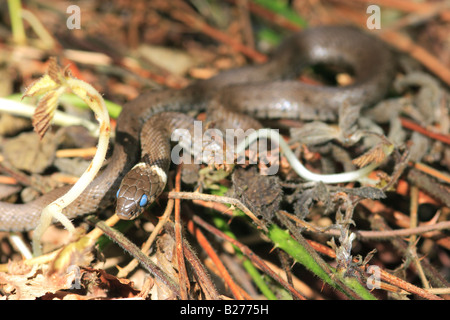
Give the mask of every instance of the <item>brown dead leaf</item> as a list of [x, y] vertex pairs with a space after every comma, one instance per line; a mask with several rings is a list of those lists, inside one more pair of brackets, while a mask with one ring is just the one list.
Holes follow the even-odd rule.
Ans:
[[61, 71], [58, 65], [57, 61], [55, 57], [50, 57], [49, 60], [48, 70], [47, 72], [51, 79], [57, 84], [61, 84], [62, 82], [60, 77]]
[[86, 283], [86, 287], [89, 296], [94, 297], [99, 297], [103, 295], [108, 298], [131, 298], [135, 297], [139, 294], [139, 290], [136, 290], [132, 281], [122, 278], [118, 278], [112, 275], [108, 274], [105, 270], [99, 269], [87, 268], [82, 268], [84, 274], [89, 276], [83, 276], [83, 279], [89, 279], [89, 283]]
[[33, 173], [42, 173], [53, 161], [58, 142], [57, 136], [50, 134], [46, 135], [42, 140], [33, 132], [25, 132], [14, 138], [10, 139], [5, 143], [3, 148], [5, 156], [11, 164], [12, 164], [18, 169], [27, 171]]
[[55, 293], [61, 290], [69, 289], [71, 284], [67, 280], [70, 274], [63, 275], [58, 277], [48, 277], [45, 271], [42, 271], [49, 268], [43, 265], [41, 269], [36, 268], [32, 270], [32, 272], [25, 274], [20, 274], [0, 273], [0, 285], [5, 294], [3, 298], [9, 300], [34, 300], [42, 297], [48, 293]]
[[361, 156], [353, 160], [352, 163], [361, 168], [369, 164], [374, 162], [378, 164], [382, 162], [386, 157], [386, 155], [383, 149], [382, 144], [378, 144], [378, 145], [374, 147], [367, 152]]
[[[175, 244], [174, 239], [168, 235], [164, 235], [158, 239], [157, 246], [157, 251], [151, 258], [165, 273], [173, 279], [177, 279], [178, 272], [175, 268], [173, 258], [175, 254], [174, 249]], [[172, 300], [176, 298], [172, 290], [170, 290], [168, 286], [157, 278], [154, 278], [154, 284], [149, 292], [152, 300]]]
[[32, 123], [35, 131], [40, 137], [42, 139], [50, 126], [55, 112], [57, 108], [51, 107], [57, 104], [59, 97], [59, 93], [52, 91], [45, 94], [40, 100], [35, 110], [34, 114], [32, 118]]

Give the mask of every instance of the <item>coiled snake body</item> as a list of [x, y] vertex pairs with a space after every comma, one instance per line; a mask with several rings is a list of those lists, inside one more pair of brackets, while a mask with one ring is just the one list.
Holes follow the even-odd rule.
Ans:
[[[369, 106], [383, 98], [391, 84], [395, 71], [395, 63], [392, 53], [382, 42], [354, 28], [348, 27], [316, 27], [294, 35], [282, 44], [267, 63], [227, 71], [208, 80], [199, 81], [181, 90], [167, 90], [145, 93], [127, 104], [117, 120], [116, 137], [113, 154], [108, 165], [87, 188], [80, 197], [64, 210], [64, 214], [70, 218], [95, 211], [111, 204], [118, 192], [120, 198], [117, 204], [119, 217], [131, 218], [141, 211], [139, 203], [146, 193], [146, 204], [154, 200], [164, 188], [170, 161], [169, 135], [174, 129], [189, 125], [189, 118], [179, 114], [192, 110], [203, 110], [213, 100], [228, 108], [258, 118], [278, 118], [335, 120], [338, 108], [344, 103]], [[35, 228], [43, 208], [67, 191], [70, 187], [63, 187], [54, 190], [31, 202], [24, 204], [13, 204], [0, 202], [0, 230], [11, 231], [31, 230]], [[292, 80], [304, 67], [320, 63], [344, 65], [351, 68], [354, 74], [354, 84], [343, 87], [313, 86]], [[123, 178], [137, 162], [140, 154], [140, 142], [143, 146], [142, 157], [150, 165], [152, 173], [143, 182], [132, 177], [128, 185], [118, 188]], [[251, 117], [240, 117], [232, 114], [241, 126], [252, 126]], [[151, 131], [140, 136], [141, 130], [145, 124]]]

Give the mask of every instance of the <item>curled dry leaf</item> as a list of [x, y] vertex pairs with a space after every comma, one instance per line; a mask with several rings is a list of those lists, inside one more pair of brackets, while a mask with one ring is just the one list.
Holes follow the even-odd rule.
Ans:
[[56, 91], [52, 91], [45, 94], [40, 100], [37, 106], [34, 114], [32, 119], [32, 123], [35, 131], [40, 136], [41, 140], [45, 134], [50, 126], [53, 117], [55, 112], [59, 97]]
[[39, 79], [33, 82], [26, 90], [22, 98], [29, 96], [43, 95], [39, 102], [32, 120], [35, 130], [41, 138], [44, 136], [50, 125], [51, 120], [53, 117], [58, 104], [59, 99], [66, 89], [65, 78], [71, 75], [65, 71], [63, 76], [63, 74], [58, 66], [55, 58], [50, 58], [48, 70], [46, 74]]
[[364, 167], [369, 164], [371, 163], [375, 163], [379, 164], [380, 163], [386, 158], [386, 154], [383, 147], [385, 145], [381, 144], [378, 144], [367, 152], [361, 156], [353, 160], [352, 163], [358, 166], [359, 167]]

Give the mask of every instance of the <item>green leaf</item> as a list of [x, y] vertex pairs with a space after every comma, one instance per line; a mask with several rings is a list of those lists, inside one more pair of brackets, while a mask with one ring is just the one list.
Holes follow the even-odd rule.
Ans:
[[300, 16], [293, 10], [289, 6], [287, 1], [279, 0], [253, 0], [253, 2], [269, 10], [286, 18], [286, 19], [302, 28], [307, 27], [307, 21]]
[[333, 277], [336, 277], [348, 288], [345, 290], [325, 272], [322, 268], [309, 253], [307, 249], [295, 240], [291, 236], [287, 231], [283, 230], [277, 226], [272, 224], [268, 227], [269, 231], [268, 236], [274, 242], [276, 246], [292, 256], [296, 261], [300, 263], [325, 282], [331, 286], [345, 293], [349, 289], [356, 293], [361, 298], [367, 300], [375, 300], [376, 298], [362, 285], [361, 285], [357, 279], [348, 277], [343, 277], [337, 273], [330, 267], [330, 270], [333, 270]]

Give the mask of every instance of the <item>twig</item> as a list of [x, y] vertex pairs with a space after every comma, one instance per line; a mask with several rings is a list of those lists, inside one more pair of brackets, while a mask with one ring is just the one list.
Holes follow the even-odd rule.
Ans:
[[396, 48], [402, 51], [408, 53], [412, 57], [416, 59], [420, 62], [443, 81], [448, 85], [450, 85], [450, 70], [440, 61], [434, 56], [425, 49], [421, 47], [416, 44], [408, 37], [401, 34], [397, 32], [391, 31], [385, 31], [379, 35], [386, 41]]
[[446, 183], [450, 184], [450, 176], [444, 172], [434, 169], [427, 165], [423, 163], [416, 162], [410, 164], [415, 167], [414, 168], [435, 178], [441, 180]]
[[[63, 247], [55, 250], [46, 254], [28, 259], [23, 260], [22, 263], [27, 266], [36, 265], [40, 265], [48, 263], [55, 260], [56, 257], [63, 251], [65, 247]], [[89, 233], [85, 236], [93, 241], [99, 238], [104, 233], [100, 229], [96, 228]], [[105, 220], [105, 225], [110, 226], [114, 225], [120, 220], [116, 215], [112, 215], [106, 222]], [[0, 264], [0, 272], [8, 272], [8, 264]]]
[[[142, 245], [141, 249], [144, 254], [148, 255], [151, 247], [159, 233], [162, 229], [169, 218], [173, 210], [174, 204], [174, 200], [170, 199], [167, 203], [166, 208], [163, 214], [156, 225], [146, 242]], [[122, 278], [126, 277], [130, 271], [131, 272], [137, 266], [139, 262], [135, 259], [131, 260], [126, 266], [120, 269], [116, 277]]]
[[[424, 288], [426, 289], [430, 288], [428, 281], [425, 275], [419, 259], [417, 253], [417, 235], [412, 235], [409, 240], [408, 253], [411, 257], [418, 272], [420, 278], [422, 282]], [[417, 187], [413, 186], [410, 190], [410, 229], [417, 227], [418, 221], [418, 201], [419, 191]]]
[[[294, 274], [292, 276], [293, 280], [293, 284], [292, 285], [297, 291], [302, 292], [302, 293], [307, 299], [311, 299], [322, 300], [323, 298], [320, 293], [317, 292], [306, 283], [301, 280]], [[287, 281], [286, 274], [279, 266], [267, 260], [264, 260], [268, 267], [281, 276], [282, 278], [283, 279]]]
[[193, 269], [198, 281], [204, 292], [207, 299], [217, 300], [219, 299], [219, 295], [210, 277], [207, 273], [205, 268], [197, 257], [192, 249], [186, 241], [184, 241], [184, 248], [183, 250], [185, 254], [187, 260], [191, 265]]
[[14, 185], [18, 183], [17, 179], [13, 178], [14, 177], [4, 176], [0, 176], [0, 184]]
[[[270, 286], [263, 277], [252, 262], [246, 257], [243, 254], [239, 249], [239, 248], [234, 246], [235, 252], [235, 259], [241, 262], [242, 266], [250, 277], [254, 284], [267, 299], [272, 300], [277, 300], [277, 297]], [[229, 221], [227, 221], [226, 217], [215, 215], [213, 219], [213, 222], [216, 228], [220, 229], [223, 232], [234, 238], [236, 238], [229, 226]], [[226, 215], [230, 210], [227, 206], [223, 205], [225, 213]], [[226, 191], [222, 190], [217, 192], [222, 195]], [[244, 283], [247, 278], [242, 276]]]
[[[200, 285], [203, 288], [205, 295], [208, 299], [212, 299], [216, 300], [219, 299], [219, 295], [213, 283], [202, 264], [193, 250], [190, 246], [186, 239], [183, 239], [183, 251], [185, 254], [187, 261], [189, 262]], [[169, 219], [164, 226], [166, 232], [174, 239], [174, 225]]]
[[379, 268], [381, 280], [387, 282], [400, 288], [404, 290], [418, 295], [426, 299], [433, 300], [443, 300], [442, 298], [428, 292], [428, 291], [413, 285], [401, 279], [390, 274], [384, 270]]
[[[6, 163], [0, 162], [0, 172], [6, 173], [9, 177], [15, 180], [11, 181], [13, 185], [18, 183], [27, 186], [29, 186], [33, 184], [31, 177], [20, 171], [12, 167], [9, 163], [5, 162]], [[42, 192], [43, 192], [47, 191], [45, 189], [39, 186], [37, 189]]]
[[[175, 232], [176, 254], [176, 258], [178, 270], [178, 279], [180, 288], [181, 300], [187, 300], [189, 288], [189, 282], [184, 259], [183, 248], [183, 241], [180, 211], [180, 199], [175, 199]], [[181, 171], [182, 165], [178, 165], [177, 172], [175, 180], [175, 191], [180, 191], [181, 187]]]
[[403, 152], [403, 154], [399, 155], [397, 151], [397, 149], [395, 153], [396, 157], [395, 158], [396, 162], [394, 168], [394, 169], [388, 182], [381, 188], [384, 192], [385, 191], [389, 190], [394, 187], [394, 185], [399, 183], [399, 180], [404, 171], [408, 166], [408, 160], [410, 156], [410, 153], [408, 149]]
[[250, 47], [252, 49], [254, 49], [254, 38], [249, 11], [249, 0], [237, 0], [237, 5], [239, 16], [239, 21], [242, 27], [243, 39], [244, 37], [246, 45]]
[[211, 195], [209, 194], [196, 193], [184, 192], [172, 192], [174, 191], [168, 193], [168, 198], [176, 199], [199, 200], [209, 201], [230, 204], [236, 207], [242, 211], [254, 221], [259, 227], [265, 231], [267, 231], [267, 229], [257, 217], [244, 205], [237, 199], [229, 197]]
[[67, 149], [61, 149], [56, 151], [55, 156], [58, 158], [83, 157], [81, 158], [91, 157], [95, 155], [97, 148], [95, 147], [91, 147], [87, 148]]
[[11, 234], [10, 233], [9, 238], [15, 248], [21, 253], [23, 258], [26, 259], [30, 259], [32, 258], [32, 254], [23, 240], [19, 235], [15, 234]]
[[408, 173], [407, 180], [412, 184], [417, 186], [424, 191], [434, 198], [440, 201], [448, 207], [450, 207], [450, 189], [434, 180], [434, 179], [423, 173], [415, 169], [411, 169]]
[[[439, 287], [450, 286], [447, 282], [435, 269], [432, 265], [428, 262], [426, 257], [423, 257], [421, 263], [424, 269], [427, 276], [432, 284]], [[372, 228], [378, 230], [386, 231], [390, 231], [390, 227], [386, 224], [383, 218], [380, 215], [376, 214], [371, 216], [369, 220], [370, 220]], [[398, 250], [401, 255], [408, 255], [408, 246], [402, 238], [393, 238], [391, 242], [394, 247]]]
[[38, 45], [42, 45], [43, 49], [49, 50], [55, 47], [55, 42], [53, 37], [52, 36], [43, 25], [40, 21], [31, 11], [22, 9], [21, 12], [21, 17], [28, 22], [31, 27], [39, 38]]
[[257, 62], [264, 62], [268, 59], [266, 56], [244, 45], [240, 42], [224, 33], [218, 30], [213, 28], [201, 20], [183, 11], [173, 10], [169, 12], [173, 18], [179, 21], [184, 23], [192, 28], [197, 29], [211, 37], [219, 41], [228, 45], [238, 52], [240, 52]]
[[258, 257], [250, 248], [244, 245], [238, 241], [227, 235], [218, 229], [214, 227], [207, 223], [198, 216], [194, 216], [193, 219], [194, 222], [199, 225], [213, 234], [231, 243], [237, 247], [241, 250], [243, 254], [247, 256], [257, 267], [279, 283], [298, 299], [305, 300], [305, 297], [294, 288], [290, 284], [275, 273], [265, 264], [263, 260]]
[[450, 293], [450, 288], [446, 287], [448, 288], [431, 288], [427, 289], [427, 291], [433, 294], [438, 295], [449, 295]]
[[[357, 230], [353, 231], [356, 235], [357, 239], [362, 240], [389, 240], [393, 238], [400, 238], [419, 235], [430, 232], [435, 231], [446, 230], [450, 230], [450, 221], [445, 221], [430, 225], [420, 226], [413, 228], [392, 230], [380, 231], [365, 231]], [[319, 231], [310, 229], [309, 232], [319, 233], [323, 235], [331, 236], [335, 237], [340, 235], [340, 231], [336, 230]]]
[[[293, 278], [290, 264], [292, 264], [292, 259], [289, 259], [289, 257], [286, 252], [285, 252], [281, 250], [277, 250], [277, 253], [282, 267], [284, 271], [285, 276], [288, 283], [293, 287]], [[296, 300], [297, 300], [294, 296], [293, 298]]]
[[201, 200], [193, 200], [192, 202], [197, 205], [199, 205], [205, 208], [208, 208], [213, 210], [218, 211], [222, 214], [228, 216], [233, 217], [233, 209], [222, 203], [218, 203]]
[[248, 300], [252, 298], [249, 295], [235, 283], [228, 271], [211, 245], [207, 239], [201, 231], [197, 228], [196, 228], [191, 220], [187, 224], [188, 231], [196, 237], [199, 243], [211, 259], [217, 268], [224, 281], [229, 287], [234, 296], [238, 300]]
[[[360, 202], [364, 207], [372, 213], [372, 217], [375, 214], [382, 216], [391, 221], [398, 226], [405, 229], [400, 232], [408, 232], [409, 224], [409, 216], [408, 216], [385, 205], [382, 202], [368, 199], [366, 199]], [[447, 249], [450, 249], [450, 237], [441, 232], [437, 230], [432, 233], [420, 233], [422, 237], [427, 237], [431, 236], [436, 237], [435, 243]], [[380, 230], [386, 230], [384, 228]], [[404, 236], [410, 236], [409, 235]]]
[[101, 230], [106, 235], [112, 240], [134, 257], [144, 268], [154, 276], [164, 283], [176, 296], [181, 297], [180, 291], [175, 282], [147, 256], [133, 243], [129, 240], [120, 232], [109, 227], [102, 221], [96, 221], [96, 219], [92, 217], [90, 220], [95, 223], [95, 226]]
[[410, 130], [412, 130], [420, 133], [428, 137], [442, 142], [448, 145], [450, 145], [450, 135], [447, 135], [431, 131], [410, 120], [403, 117], [400, 117], [400, 119], [402, 126]]

